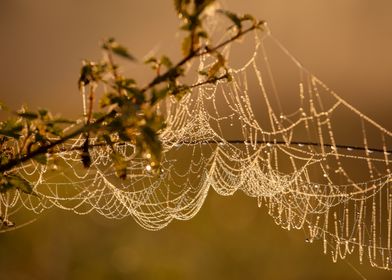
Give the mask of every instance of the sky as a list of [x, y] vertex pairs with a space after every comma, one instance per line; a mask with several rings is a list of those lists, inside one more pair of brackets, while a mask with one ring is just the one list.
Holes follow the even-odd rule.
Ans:
[[[225, 199], [212, 193], [200, 214], [193, 221], [177, 222], [161, 232], [153, 233], [142, 230], [132, 220], [110, 221], [97, 217], [76, 217], [56, 211], [42, 216], [39, 221], [21, 231], [0, 236], [0, 271], [11, 279], [53, 279], [53, 274], [58, 279], [104, 279], [109, 277], [120, 279], [153, 279], [158, 276], [162, 279], [262, 279], [309, 279], [313, 278], [324, 279], [361, 279], [351, 266], [351, 262], [368, 279], [390, 279], [390, 274], [359, 265], [356, 257], [333, 265], [329, 257], [322, 255], [321, 246], [305, 244], [302, 232], [286, 232], [277, 227], [254, 201], [239, 195]], [[77, 88], [77, 80], [82, 59], [96, 59], [100, 58], [99, 41], [112, 35], [129, 48], [132, 53], [141, 60], [151, 51], [179, 58], [181, 35], [171, 1], [147, 0], [142, 1], [128, 0], [105, 1], [101, 0], [0, 0], [0, 99], [15, 109], [26, 103], [33, 108], [45, 107], [64, 116], [77, 116], [82, 114], [81, 98]], [[349, 0], [296, 0], [245, 0], [241, 1], [227, 0], [222, 2], [223, 6], [239, 13], [251, 13], [256, 17], [267, 21], [272, 32], [301, 63], [345, 99], [388, 129], [392, 129], [390, 108], [392, 103], [392, 32], [391, 1]], [[148, 80], [149, 72], [139, 64], [125, 64], [123, 70], [142, 83]], [[291, 94], [283, 87], [282, 96]]]

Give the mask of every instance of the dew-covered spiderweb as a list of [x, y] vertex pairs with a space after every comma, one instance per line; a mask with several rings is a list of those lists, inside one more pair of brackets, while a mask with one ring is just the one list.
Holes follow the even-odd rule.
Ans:
[[[117, 179], [111, 165], [110, 148], [92, 143], [91, 153], [93, 161], [91, 169], [84, 169], [80, 161], [80, 147], [85, 139], [75, 139], [58, 148], [56, 165], [45, 166], [30, 162], [20, 167], [18, 173], [34, 184], [34, 190], [39, 196], [26, 195], [16, 191], [1, 194], [1, 216], [7, 218], [16, 210], [26, 209], [37, 214], [54, 207], [82, 214], [96, 212], [110, 219], [122, 219], [130, 216], [143, 227], [149, 230], [160, 230], [174, 220], [188, 220], [197, 214], [211, 190], [226, 197], [238, 191], [255, 198], [255, 203], [265, 208], [277, 224], [286, 229], [304, 229], [308, 241], [321, 240], [325, 253], [331, 253], [334, 261], [356, 251], [361, 261], [369, 261], [371, 265], [392, 270], [392, 184], [391, 165], [392, 133], [349, 104], [299, 63], [266, 28], [264, 32], [256, 32], [242, 42], [232, 44], [223, 50], [228, 62], [229, 70], [233, 77], [232, 82], [222, 81], [197, 87], [179, 102], [170, 97], [158, 108], [166, 117], [167, 125], [160, 136], [165, 148], [159, 173], [152, 172], [147, 156], [140, 158], [136, 156], [133, 145], [119, 143], [115, 148], [129, 159], [127, 180]], [[198, 69], [203, 70], [215, 60], [207, 55], [200, 58]], [[205, 77], [200, 75], [195, 82], [201, 82]]]

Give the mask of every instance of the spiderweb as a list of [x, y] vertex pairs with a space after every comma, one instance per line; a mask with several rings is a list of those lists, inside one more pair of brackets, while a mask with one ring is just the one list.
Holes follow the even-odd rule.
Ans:
[[[264, 205], [276, 223], [286, 229], [304, 229], [309, 243], [319, 239], [324, 243], [324, 253], [331, 253], [334, 261], [357, 250], [361, 263], [365, 258], [374, 266], [385, 269], [392, 269], [392, 190], [391, 159], [392, 133], [353, 107], [300, 64], [268, 30], [254, 34], [254, 43], [246, 41], [245, 50], [228, 47], [222, 52], [229, 58], [232, 52], [241, 52], [239, 65], [229, 65], [233, 79], [232, 83], [222, 82], [199, 87], [179, 101], [169, 98], [158, 108], [166, 117], [167, 126], [160, 135], [164, 148], [162, 163], [158, 174], [151, 172], [147, 154], [144, 158], [137, 157], [133, 146], [129, 144], [118, 144], [114, 147], [128, 159], [127, 180], [117, 179], [111, 166], [110, 148], [91, 143], [92, 165], [90, 169], [81, 168], [79, 148], [85, 139], [75, 139], [58, 147], [55, 164], [46, 166], [30, 162], [19, 168], [18, 173], [34, 184], [34, 190], [39, 197], [24, 194], [17, 191], [1, 194], [1, 215], [6, 218], [15, 211], [24, 208], [38, 214], [50, 208], [56, 207], [82, 214], [96, 212], [110, 219], [120, 219], [131, 216], [143, 227], [149, 230], [160, 230], [174, 220], [188, 220], [197, 214], [211, 189], [224, 196], [233, 195], [237, 190], [257, 199], [258, 206]], [[269, 61], [274, 56], [286, 61], [282, 74], [276, 75]], [[203, 70], [215, 61], [207, 55], [200, 59], [199, 70]], [[278, 86], [287, 82], [288, 96], [281, 95]], [[197, 81], [203, 81], [204, 77], [200, 76]]]

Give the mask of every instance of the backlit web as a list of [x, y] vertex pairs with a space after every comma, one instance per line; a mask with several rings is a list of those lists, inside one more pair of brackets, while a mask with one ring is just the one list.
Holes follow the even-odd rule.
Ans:
[[[159, 108], [166, 117], [167, 126], [160, 135], [165, 148], [159, 174], [151, 172], [147, 155], [143, 158], [137, 158], [131, 145], [119, 144], [115, 147], [128, 158], [128, 177], [124, 181], [115, 176], [109, 156], [111, 151], [109, 147], [97, 146], [91, 148], [93, 163], [89, 170], [81, 166], [79, 148], [85, 139], [75, 139], [58, 148], [55, 163], [45, 166], [30, 162], [20, 167], [18, 172], [31, 182], [38, 197], [15, 192], [1, 193], [1, 215], [7, 219], [14, 212], [23, 208], [38, 214], [50, 208], [56, 207], [80, 214], [96, 212], [110, 219], [119, 219], [131, 216], [143, 227], [149, 230], [160, 230], [174, 220], [188, 220], [197, 214], [211, 189], [226, 197], [240, 191], [254, 198], [259, 206], [263, 206], [278, 225], [286, 229], [304, 229], [308, 241], [322, 240], [325, 253], [331, 253], [334, 261], [356, 251], [361, 261], [367, 259], [371, 265], [392, 270], [392, 184], [391, 165], [392, 133], [354, 108], [299, 63], [267, 29], [263, 32], [255, 33], [243, 42], [226, 48], [224, 53], [228, 59], [233, 81], [201, 86], [178, 102], [170, 97]], [[200, 59], [199, 71], [214, 63], [213, 57], [205, 56]], [[274, 60], [281, 66], [274, 67]], [[198, 82], [206, 78], [200, 75]]]

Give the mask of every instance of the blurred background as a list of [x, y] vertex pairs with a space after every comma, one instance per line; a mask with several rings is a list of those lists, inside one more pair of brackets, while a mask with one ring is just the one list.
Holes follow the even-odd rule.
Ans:
[[[322, 255], [321, 242], [313, 244], [306, 243], [304, 234], [299, 231], [285, 231], [276, 226], [267, 214], [265, 208], [258, 208], [255, 200], [238, 193], [232, 197], [221, 197], [211, 191], [203, 208], [194, 219], [184, 222], [174, 222], [162, 231], [149, 232], [140, 228], [131, 218], [118, 221], [108, 220], [97, 215], [79, 216], [57, 210], [50, 210], [39, 216], [38, 221], [22, 229], [0, 235], [0, 279], [316, 279], [390, 279], [392, 274], [369, 267], [367, 263], [360, 265], [356, 254], [334, 265], [329, 256]], [[44, 107], [68, 117], [81, 116], [81, 99], [77, 89], [77, 81], [82, 58], [95, 59], [100, 58], [99, 41], [111, 35], [129, 48], [132, 53], [141, 60], [150, 53], [167, 54], [175, 59], [180, 57], [181, 34], [171, 1], [146, 0], [142, 1], [126, 0], [107, 1], [99, 0], [0, 0], [0, 99], [14, 109], [26, 103], [32, 108]], [[391, 1], [381, 0], [312, 1], [308, 0], [289, 1], [277, 0], [220, 1], [224, 7], [239, 13], [250, 13], [258, 18], [267, 20], [272, 33], [309, 69], [342, 97], [388, 129], [392, 129], [390, 108], [392, 103], [392, 32]], [[151, 73], [139, 64], [125, 64], [123, 70], [141, 83], [148, 81]], [[283, 88], [281, 94], [291, 94]]]

